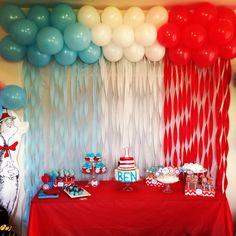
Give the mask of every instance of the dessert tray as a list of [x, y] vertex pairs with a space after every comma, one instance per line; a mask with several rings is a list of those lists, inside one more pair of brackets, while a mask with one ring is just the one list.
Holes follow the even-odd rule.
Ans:
[[64, 191], [69, 197], [74, 198], [78, 198], [91, 196], [91, 194], [89, 192], [82, 188], [79, 188], [78, 192], [71, 191], [68, 189], [64, 189]]

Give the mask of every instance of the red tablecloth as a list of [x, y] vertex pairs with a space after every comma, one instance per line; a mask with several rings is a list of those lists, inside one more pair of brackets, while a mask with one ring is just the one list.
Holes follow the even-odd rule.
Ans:
[[[173, 185], [175, 192], [170, 194], [161, 192], [161, 189], [146, 186], [143, 181], [133, 184], [135, 191], [131, 192], [124, 192], [121, 190], [124, 184], [111, 181], [105, 181], [95, 188], [91, 187], [86, 189], [93, 195], [86, 200], [72, 199], [62, 191], [59, 199], [38, 199], [36, 195], [32, 201], [31, 206], [28, 233], [29, 236], [64, 236], [97, 235], [101, 236], [112, 235], [118, 235], [125, 236], [129, 235], [182, 236], [232, 236], [232, 220], [226, 196], [218, 193], [214, 198], [200, 197], [190, 197], [184, 196], [183, 185], [180, 183]], [[80, 182], [82, 188], [86, 183]]]

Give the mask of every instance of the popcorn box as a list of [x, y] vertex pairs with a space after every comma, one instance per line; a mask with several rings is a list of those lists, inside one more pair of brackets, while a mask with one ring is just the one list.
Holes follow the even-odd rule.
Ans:
[[203, 190], [202, 192], [202, 196], [209, 197], [214, 197], [215, 195], [215, 190]]
[[150, 175], [146, 177], [146, 182], [147, 186], [158, 187], [164, 187], [164, 184], [158, 181], [156, 176], [154, 175]]
[[196, 190], [195, 189], [191, 189], [185, 188], [185, 195], [188, 196], [197, 196]]
[[194, 189], [190, 189], [186, 187], [185, 188], [185, 195], [188, 196], [197, 196], [210, 197], [214, 197], [215, 195], [215, 191], [214, 189], [208, 190], [210, 189], [206, 190], [203, 190], [202, 187], [201, 185], [201, 187]]

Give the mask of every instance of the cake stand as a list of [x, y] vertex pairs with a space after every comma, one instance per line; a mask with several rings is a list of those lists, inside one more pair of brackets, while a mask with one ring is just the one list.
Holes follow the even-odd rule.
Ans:
[[157, 180], [165, 185], [164, 190], [163, 188], [162, 192], [167, 193], [173, 193], [174, 191], [171, 187], [171, 185], [176, 183], [179, 182], [179, 179], [175, 181], [170, 182], [166, 182], [161, 179], [156, 178], [158, 179]]
[[92, 173], [90, 173], [92, 176], [92, 178], [91, 178], [86, 186], [89, 187], [89, 186], [96, 187], [99, 185], [99, 180], [97, 179], [97, 175], [99, 174], [103, 174], [106, 172], [101, 172], [103, 173], [99, 172], [97, 174], [95, 170], [96, 168], [96, 161], [93, 161], [92, 164], [93, 168], [92, 166]]
[[99, 184], [99, 180], [97, 179], [97, 175], [99, 174], [103, 174], [106, 172], [107, 168], [106, 168], [104, 163], [101, 160], [101, 154], [99, 153], [98, 152], [95, 156], [94, 153], [88, 153], [84, 159], [85, 159], [85, 163], [82, 168], [82, 172], [85, 174], [89, 174], [92, 175], [92, 178], [91, 178], [86, 186], [87, 187], [91, 186], [93, 187], [97, 187]]
[[125, 185], [122, 189], [122, 191], [134, 191], [134, 188], [130, 185], [133, 183], [129, 182], [125, 182]]

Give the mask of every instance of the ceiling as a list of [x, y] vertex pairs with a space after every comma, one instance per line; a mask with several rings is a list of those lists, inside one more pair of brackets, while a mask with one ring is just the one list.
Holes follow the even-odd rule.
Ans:
[[[91, 5], [101, 10], [108, 6], [115, 6], [119, 8], [124, 10], [132, 6], [138, 6], [145, 10], [149, 9], [154, 6], [163, 6], [167, 8], [173, 5], [181, 4], [186, 5], [188, 5], [194, 3], [199, 2], [199, 0], [148, 0], [65, 0], [63, 1], [53, 0], [5, 0], [0, 0], [1, 5], [5, 3], [10, 3], [18, 5], [22, 7], [29, 7], [30, 5], [37, 4], [44, 4], [49, 6], [49, 7], [53, 6], [58, 3], [62, 2], [67, 3], [71, 5], [75, 8], [78, 8], [84, 5]], [[213, 3], [215, 5], [223, 5], [236, 10], [236, 0], [208, 0], [207, 2]]]

